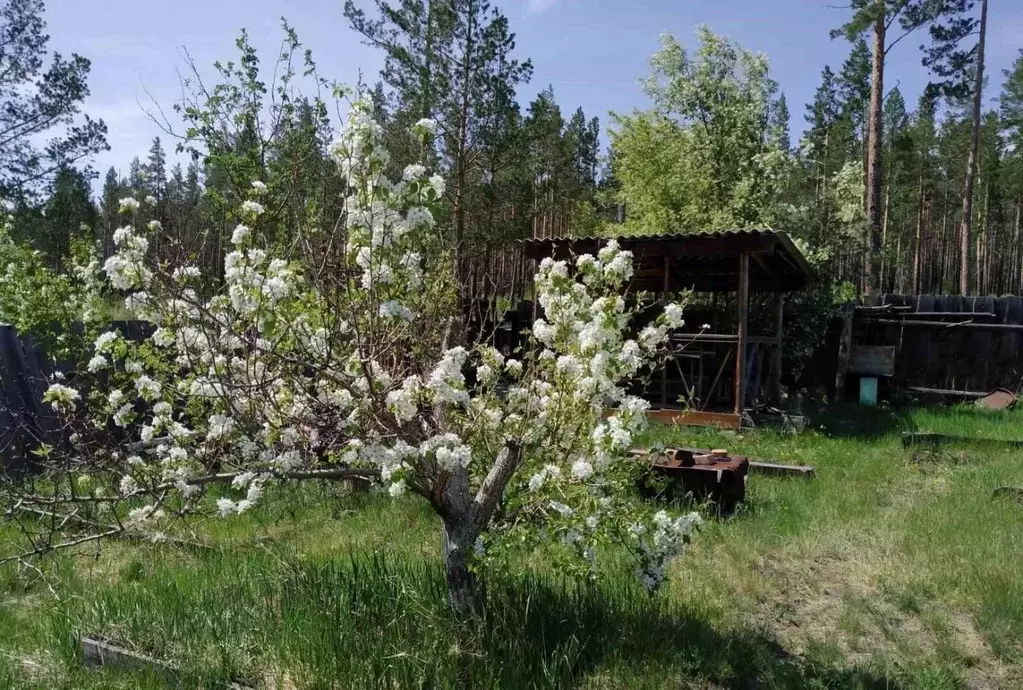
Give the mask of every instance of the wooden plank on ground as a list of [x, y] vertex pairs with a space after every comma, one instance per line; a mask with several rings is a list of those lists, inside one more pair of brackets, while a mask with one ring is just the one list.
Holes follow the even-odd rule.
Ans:
[[[90, 668], [106, 667], [130, 671], [154, 673], [161, 676], [173, 687], [184, 687], [181, 670], [172, 664], [119, 646], [96, 638], [84, 637], [78, 642], [84, 665]], [[231, 681], [225, 687], [229, 690], [254, 690], [251, 686]]]
[[979, 437], [969, 437], [945, 434], [924, 432], [907, 432], [902, 435], [902, 440], [905, 447], [916, 445], [928, 445], [937, 446], [951, 444], [982, 445], [1015, 448], [1023, 448], [1023, 440], [1010, 440]]
[[[807, 478], [815, 478], [815, 469], [811, 466], [804, 466], [781, 463], [775, 461], [755, 460], [748, 458], [750, 471], [770, 475], [778, 475], [799, 476]], [[711, 449], [689, 448], [679, 448], [677, 449], [664, 449], [663, 454], [667, 457], [673, 457], [676, 452], [689, 454], [693, 456], [704, 455], [714, 455], [715, 451]], [[635, 457], [646, 457], [650, 454], [648, 449], [635, 448], [630, 451]], [[745, 456], [732, 456], [728, 457], [744, 458]]]
[[750, 472], [753, 472], [770, 475], [797, 476], [808, 478], [815, 478], [815, 469], [811, 466], [807, 466], [791, 465], [771, 462], [755, 461], [750, 460], [749, 464]]

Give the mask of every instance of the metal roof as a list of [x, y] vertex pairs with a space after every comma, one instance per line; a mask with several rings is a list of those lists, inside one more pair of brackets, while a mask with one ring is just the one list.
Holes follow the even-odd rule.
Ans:
[[688, 288], [703, 292], [734, 292], [738, 287], [739, 259], [744, 253], [750, 256], [750, 290], [758, 292], [784, 292], [800, 290], [813, 278], [813, 270], [786, 233], [769, 229], [759, 230], [729, 229], [709, 232], [667, 233], [653, 235], [598, 237], [594, 236], [535, 238], [524, 241], [526, 256], [535, 259], [550, 257], [562, 259], [596, 251], [609, 240], [616, 239], [622, 248], [633, 252], [635, 272], [632, 289], [660, 292], [667, 286], [670, 292]]

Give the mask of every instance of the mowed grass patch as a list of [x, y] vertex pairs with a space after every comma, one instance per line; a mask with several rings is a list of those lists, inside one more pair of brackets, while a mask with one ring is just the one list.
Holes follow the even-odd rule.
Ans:
[[[756, 457], [816, 466], [816, 479], [751, 476], [747, 504], [729, 519], [711, 519], [660, 595], [651, 599], [633, 581], [621, 553], [602, 554], [608, 577], [596, 586], [563, 578], [549, 567], [542, 551], [525, 555], [506, 572], [488, 578], [488, 613], [481, 625], [463, 625], [451, 619], [444, 605], [438, 522], [422, 501], [312, 485], [269, 492], [265, 504], [240, 518], [182, 524], [175, 533], [217, 546], [212, 552], [183, 550], [167, 544], [106, 543], [98, 555], [92, 548], [40, 562], [45, 575], [11, 564], [0, 569], [0, 688], [158, 688], [170, 685], [164, 676], [81, 669], [74, 642], [82, 634], [98, 635], [179, 665], [178, 687], [220, 687], [231, 677], [265, 688], [398, 687], [668, 687], [893, 688], [1022, 687], [1023, 596], [1017, 574], [1023, 561], [1020, 533], [1023, 505], [990, 495], [997, 484], [1023, 483], [1023, 454], [1003, 449], [941, 451], [924, 457], [901, 445], [901, 433], [954, 416], [960, 436], [990, 429], [991, 419], [972, 410], [840, 410], [796, 437], [763, 430], [740, 434], [656, 427], [649, 436], [666, 444], [724, 448]], [[1023, 414], [998, 414], [999, 423], [1023, 428]]]
[[771, 629], [794, 653], [895, 669], [922, 687], [1023, 687], [1020, 668], [1023, 637], [1019, 577], [1013, 578], [1023, 564], [1023, 504], [991, 495], [996, 485], [1023, 484], [1023, 452], [1004, 447], [963, 445], [931, 452], [901, 446], [903, 431], [932, 431], [963, 436], [1006, 438], [1023, 433], [1023, 412], [990, 413], [966, 407], [904, 410], [861, 410], [846, 408], [814, 421], [812, 428], [796, 437], [766, 430], [740, 434], [707, 430], [656, 428], [649, 440], [677, 446], [721, 447], [753, 457], [815, 466], [816, 479], [750, 476], [747, 503], [733, 518], [712, 524], [703, 534], [692, 557], [679, 566], [681, 596], [714, 601], [735, 620]]

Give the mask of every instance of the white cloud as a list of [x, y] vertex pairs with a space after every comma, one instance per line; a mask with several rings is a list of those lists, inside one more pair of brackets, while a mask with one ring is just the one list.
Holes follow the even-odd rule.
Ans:
[[532, 14], [541, 13], [556, 4], [557, 0], [526, 0], [527, 9], [527, 13]]

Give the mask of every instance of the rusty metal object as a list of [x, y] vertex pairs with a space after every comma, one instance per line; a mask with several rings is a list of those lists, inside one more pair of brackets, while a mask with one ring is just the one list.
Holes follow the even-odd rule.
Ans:
[[[653, 475], [667, 479], [666, 495], [689, 493], [698, 499], [711, 499], [723, 513], [731, 512], [745, 497], [745, 485], [750, 461], [744, 457], [715, 456], [708, 452], [694, 453], [686, 449], [675, 449], [652, 456], [641, 451], [636, 452], [650, 462]], [[648, 484], [640, 487], [648, 494], [653, 493], [652, 487]]]
[[1010, 390], [1003, 388], [999, 388], [976, 400], [975, 406], [994, 411], [1007, 409], [1013, 405], [1016, 401], [1016, 397]]

